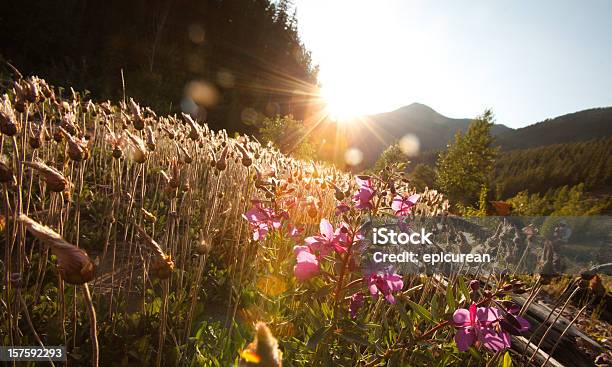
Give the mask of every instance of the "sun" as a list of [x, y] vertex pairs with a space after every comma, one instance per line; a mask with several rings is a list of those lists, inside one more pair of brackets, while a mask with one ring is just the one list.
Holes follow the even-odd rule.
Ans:
[[337, 88], [321, 88], [321, 96], [325, 104], [325, 112], [330, 119], [339, 123], [347, 123], [361, 115], [358, 105], [359, 103], [354, 93], [348, 90], [341, 90]]

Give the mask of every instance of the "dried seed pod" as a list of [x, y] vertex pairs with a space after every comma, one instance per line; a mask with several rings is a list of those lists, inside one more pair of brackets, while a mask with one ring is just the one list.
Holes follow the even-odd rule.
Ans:
[[215, 168], [216, 166], [217, 170], [222, 171], [226, 169], [227, 167], [227, 160], [228, 150], [229, 146], [225, 146], [222, 152], [221, 153], [219, 160], [215, 163]]
[[148, 152], [144, 142], [141, 138], [133, 134], [126, 130], [125, 132], [129, 138], [132, 155], [134, 161], [141, 164], [145, 162], [148, 158]]
[[188, 135], [188, 137], [194, 141], [198, 141], [200, 139], [201, 135], [200, 128], [198, 124], [194, 121], [190, 115], [183, 113], [182, 114], [183, 118], [186, 123], [190, 126], [190, 131]]
[[242, 156], [242, 159], [241, 159], [243, 166], [248, 167], [253, 163], [253, 161], [250, 155], [242, 145], [238, 144], [235, 144], [236, 147], [240, 152]]
[[204, 239], [202, 239], [198, 245], [194, 246], [194, 252], [201, 255], [207, 255], [210, 251], [212, 246], [211, 246], [210, 242], [209, 242]]
[[7, 95], [5, 94], [2, 101], [0, 103], [0, 132], [8, 136], [13, 136], [19, 133], [21, 128], [21, 124], [17, 119]]
[[174, 264], [172, 260], [170, 255], [165, 254], [157, 242], [150, 237], [140, 226], [136, 225], [136, 228], [140, 236], [148, 247], [153, 251], [156, 257], [150, 268], [151, 272], [156, 276], [161, 279], [166, 279], [170, 277], [172, 273], [174, 268]]
[[54, 92], [44, 79], [41, 79], [37, 78], [38, 84], [43, 97], [47, 99], [54, 100], [55, 98]]
[[156, 144], [154, 135], [151, 126], [147, 126], [145, 131], [146, 137], [146, 145], [149, 150], [149, 151], [153, 152], [156, 148]]
[[5, 184], [12, 185], [16, 184], [16, 180], [11, 168], [6, 164], [4, 159], [2, 157], [0, 160], [0, 183]]
[[239, 362], [238, 367], [256, 367], [260, 366], [273, 367], [282, 367], [282, 353], [278, 347], [278, 342], [264, 322], [258, 322], [256, 325], [256, 335], [253, 341], [248, 345], [246, 349], [240, 352], [241, 359]]
[[39, 173], [47, 184], [47, 186], [51, 191], [56, 192], [62, 192], [69, 188], [69, 182], [67, 178], [60, 172], [56, 169], [47, 165], [39, 160], [35, 162], [23, 162], [23, 164], [38, 171]]
[[53, 138], [58, 144], [62, 142], [63, 140], [63, 135], [61, 131], [57, 130], [55, 130], [53, 134]]
[[141, 131], [145, 128], [145, 119], [139, 116], [135, 116], [134, 118], [133, 116], [133, 126], [136, 130]]
[[33, 129], [33, 134], [31, 134], [28, 138], [28, 143], [31, 148], [35, 150], [41, 147], [43, 143], [43, 139], [45, 135], [44, 132], [46, 131], [41, 127], [37, 127], [39, 128]]
[[116, 146], [113, 149], [112, 154], [113, 158], [117, 159], [121, 159], [123, 156], [123, 151], [120, 147]]
[[51, 247], [53, 254], [57, 256], [57, 265], [61, 278], [65, 281], [70, 284], [80, 285], [93, 280], [95, 273], [95, 264], [89, 257], [85, 251], [65, 241], [60, 235], [50, 228], [38, 223], [25, 215], [23, 214], [19, 216], [18, 220], [23, 223], [31, 234], [46, 244]]
[[333, 185], [335, 191], [334, 195], [336, 199], [336, 200], [341, 201], [345, 198], [345, 195], [340, 188], [335, 185], [336, 184], [331, 183], [329, 184]]
[[104, 114], [106, 115], [110, 115], [112, 112], [112, 105], [110, 101], [105, 101], [107, 102], [100, 103], [99, 106]]
[[128, 106], [130, 112], [132, 116], [132, 123], [135, 129], [140, 131], [144, 129], [145, 125], [145, 120], [142, 115], [140, 108], [140, 106], [131, 98], [130, 97], [130, 102]]
[[179, 144], [175, 142], [175, 144], [177, 148], [177, 153], [180, 158], [181, 156], [182, 161], [187, 164], [191, 164], [193, 161], [193, 159], [189, 153], [183, 145], [179, 145]]
[[69, 111], [64, 116], [61, 120], [60, 123], [60, 127], [66, 131], [71, 135], [76, 137], [79, 133], [79, 129], [76, 124], [76, 118], [75, 114]]
[[125, 138], [123, 134], [116, 134], [106, 125], [107, 133], [105, 137], [106, 142], [112, 146], [113, 148], [112, 154], [113, 158], [117, 159], [121, 159], [123, 156], [123, 149], [126, 143]]
[[58, 129], [62, 132], [66, 139], [68, 144], [68, 155], [73, 161], [79, 162], [88, 158], [89, 158], [89, 145], [87, 141], [83, 139], [77, 138], [72, 136], [65, 130], [61, 127]]
[[135, 116], [141, 116], [140, 106], [135, 102], [133, 98], [130, 98], [129, 103], [127, 107], [128, 107], [130, 113]]
[[141, 211], [143, 215], [143, 217], [147, 222], [154, 223], [157, 221], [157, 217], [152, 213], [143, 208], [141, 208]]

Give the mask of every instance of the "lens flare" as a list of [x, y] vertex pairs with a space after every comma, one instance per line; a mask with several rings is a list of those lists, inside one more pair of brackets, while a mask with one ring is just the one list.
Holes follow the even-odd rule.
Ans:
[[402, 137], [399, 142], [399, 147], [402, 152], [407, 156], [415, 156], [419, 154], [420, 146], [420, 142], [417, 136], [412, 134], [407, 134]]
[[350, 166], [356, 166], [360, 164], [363, 160], [363, 155], [362, 151], [357, 148], [348, 148], [344, 156], [346, 164]]

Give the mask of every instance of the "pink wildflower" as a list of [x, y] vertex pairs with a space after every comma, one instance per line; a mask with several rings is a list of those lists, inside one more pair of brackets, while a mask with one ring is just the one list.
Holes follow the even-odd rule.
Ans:
[[346, 252], [347, 238], [346, 228], [344, 226], [340, 226], [335, 230], [330, 222], [326, 219], [322, 219], [320, 223], [320, 233], [314, 236], [308, 237], [305, 240], [306, 244], [312, 249], [319, 252], [323, 256], [328, 255], [332, 249], [338, 253], [342, 253]]
[[411, 213], [412, 208], [420, 198], [420, 194], [415, 194], [408, 197], [404, 197], [400, 195], [395, 196], [392, 202], [391, 207], [394, 211], [396, 216], [406, 216]]
[[[491, 307], [477, 307], [476, 304], [472, 304], [469, 309], [459, 309], [454, 312], [453, 317], [453, 325], [459, 329], [455, 336], [455, 340], [460, 351], [467, 351], [472, 344], [478, 346], [483, 345], [488, 349], [494, 351], [499, 351], [510, 347], [510, 338], [508, 332], [500, 327], [500, 321], [505, 319], [500, 316], [500, 312], [497, 308]], [[519, 326], [519, 330], [524, 331], [529, 328], [529, 324], [524, 318], [512, 316]]]
[[357, 311], [364, 305], [364, 297], [363, 293], [359, 292], [354, 294], [353, 294], [350, 299], [349, 307], [350, 317], [355, 319], [357, 315]]
[[290, 223], [288, 225], [289, 235], [292, 237], [297, 237], [302, 233], [304, 232], [304, 227], [302, 226], [297, 226]]
[[356, 208], [359, 209], [372, 209], [373, 205], [371, 201], [374, 195], [375, 191], [372, 185], [371, 178], [367, 176], [356, 176], [355, 179], [359, 187], [358, 191], [352, 198]]
[[308, 246], [295, 246], [294, 251], [297, 261], [296, 265], [294, 267], [294, 274], [299, 281], [305, 281], [315, 276], [319, 273], [319, 262], [316, 256], [313, 254]]
[[351, 209], [350, 208], [346, 203], [342, 202], [340, 202], [336, 207], [335, 213], [337, 217], [338, 216], [339, 216], [346, 212], [347, 212]]
[[284, 210], [276, 214], [273, 209], [263, 207], [260, 202], [253, 201], [254, 206], [241, 216], [249, 222], [253, 235], [253, 239], [257, 241], [264, 239], [269, 231], [273, 229], [279, 229], [281, 226], [281, 220], [288, 217], [288, 215]]
[[392, 292], [400, 291], [403, 287], [403, 282], [401, 276], [395, 273], [374, 273], [366, 278], [371, 296], [376, 300], [381, 293], [390, 304], [395, 304], [395, 299]]

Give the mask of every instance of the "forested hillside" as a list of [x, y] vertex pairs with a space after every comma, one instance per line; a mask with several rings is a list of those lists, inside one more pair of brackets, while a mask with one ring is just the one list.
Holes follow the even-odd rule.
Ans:
[[556, 144], [543, 147], [505, 152], [498, 157], [494, 166], [491, 188], [495, 188], [497, 196], [501, 198], [511, 197], [523, 190], [527, 190], [531, 193], [545, 193], [550, 189], [567, 185], [571, 186], [583, 183], [587, 191], [605, 191], [609, 193], [612, 186], [612, 139], [608, 138], [568, 144]]
[[3, 2], [0, 14], [0, 75], [5, 86], [12, 75], [2, 59], [10, 62], [24, 74], [38, 74], [56, 85], [91, 91], [93, 98], [99, 100], [117, 100], [123, 96], [121, 71], [124, 75], [126, 93], [151, 106], [158, 112], [194, 112], [216, 128], [226, 128], [230, 131], [251, 132], [255, 129], [241, 122], [269, 116], [291, 114], [302, 120], [306, 112], [306, 96], [316, 85], [317, 68], [312, 65], [309, 53], [298, 38], [297, 23], [288, 1], [253, 0], [249, 1], [228, 0], [88, 1], [67, 0], [60, 2], [48, 1]]
[[569, 143], [588, 140], [603, 137], [610, 137], [612, 133], [612, 107], [596, 108], [575, 112], [560, 116], [530, 125], [526, 127], [500, 134], [497, 138], [497, 142], [505, 150], [529, 148], [540, 146], [563, 143]]

